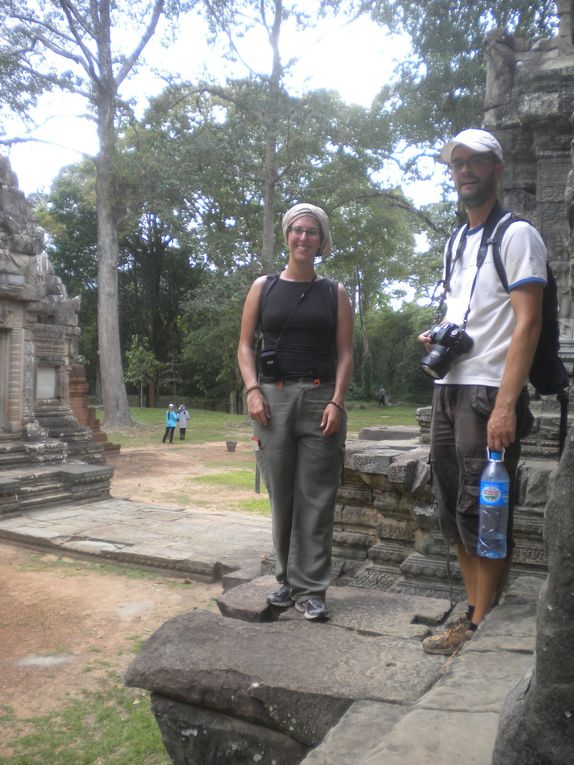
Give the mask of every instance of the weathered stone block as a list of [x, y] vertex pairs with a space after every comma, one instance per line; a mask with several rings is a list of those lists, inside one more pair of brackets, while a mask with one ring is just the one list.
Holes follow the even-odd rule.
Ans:
[[212, 711], [185, 704], [154, 694], [152, 698], [152, 709], [161, 732], [164, 744], [172, 761], [178, 765], [205, 765], [209, 763], [232, 763], [236, 765], [252, 765], [257, 762], [263, 765], [298, 765], [310, 749], [290, 737], [273, 730]]
[[371, 533], [341, 530], [336, 528], [333, 533], [333, 541], [339, 546], [357, 547], [366, 550], [374, 544], [375, 544], [378, 538], [374, 531]]
[[[197, 610], [167, 621], [144, 645], [142, 651], [130, 665], [126, 677], [127, 685], [144, 688], [165, 698], [243, 720], [254, 725], [259, 725], [289, 736], [305, 746], [315, 746], [355, 700], [365, 698], [401, 704], [413, 703], [438, 680], [442, 659], [421, 652], [419, 642], [378, 635], [374, 637], [362, 635], [327, 624], [290, 623], [256, 624], [225, 618], [207, 611]], [[336, 667], [336, 672], [325, 671], [323, 664], [316, 659], [328, 655], [330, 667]]]
[[552, 474], [556, 470], [558, 463], [540, 460], [529, 460], [527, 465], [522, 467], [519, 473], [520, 486], [519, 491], [519, 504], [534, 507], [544, 507], [547, 501], [549, 493], [549, 484], [552, 480]]
[[217, 598], [217, 604], [222, 616], [254, 622], [269, 622], [273, 620], [273, 607], [266, 603], [266, 595], [279, 587], [275, 576], [268, 575], [258, 577], [251, 581], [232, 588]]
[[572, 496], [574, 492], [574, 442], [570, 434], [552, 486], [552, 492], [546, 508], [545, 525], [545, 537], [548, 561], [548, 576], [541, 589], [538, 603], [536, 651], [534, 670], [529, 669], [507, 698], [502, 710], [493, 759], [494, 765], [515, 765], [562, 762], [570, 762], [574, 748], [574, 649], [571, 637], [574, 620], [574, 515], [572, 511]]
[[392, 513], [393, 514], [398, 514], [401, 496], [396, 490], [387, 490], [389, 485], [387, 482], [387, 485], [379, 489], [375, 489], [373, 493], [373, 504], [377, 511], [384, 514]]
[[397, 540], [411, 543], [414, 541], [415, 525], [413, 522], [403, 522], [388, 518], [377, 525], [377, 532], [380, 538], [384, 540]]
[[370, 504], [372, 501], [372, 489], [360, 480], [356, 484], [348, 485], [343, 485], [339, 490], [337, 496], [338, 502], [342, 504], [346, 503], [365, 504]]
[[422, 504], [415, 502], [412, 507], [412, 515], [415, 520], [417, 527], [426, 530], [431, 530], [438, 527], [437, 506], [433, 504]]
[[382, 447], [378, 448], [372, 448], [372, 442], [370, 443], [371, 448], [356, 451], [346, 455], [345, 462], [346, 466], [360, 473], [370, 473], [378, 475], [386, 475], [392, 462], [402, 453], [400, 451]]
[[380, 518], [379, 514], [375, 508], [348, 504], [336, 507], [335, 516], [335, 522], [344, 525], [349, 524], [357, 526], [365, 526], [373, 528], [375, 527]]

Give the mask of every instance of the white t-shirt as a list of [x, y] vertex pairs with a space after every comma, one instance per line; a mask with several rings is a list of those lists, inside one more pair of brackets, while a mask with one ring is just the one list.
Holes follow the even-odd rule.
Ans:
[[[474, 292], [471, 301], [466, 330], [474, 342], [473, 348], [467, 353], [456, 357], [448, 374], [436, 383], [441, 384], [467, 384], [499, 387], [502, 379], [507, 352], [515, 325], [515, 320], [509, 295], [504, 289], [494, 264], [490, 245], [484, 262], [479, 271]], [[546, 284], [546, 270], [547, 250], [540, 236], [534, 227], [523, 221], [516, 221], [505, 231], [501, 245], [501, 259], [505, 269], [510, 291], [526, 283]], [[456, 261], [452, 270], [449, 292], [447, 296], [447, 312], [444, 321], [462, 325], [469, 302], [473, 280], [476, 272], [476, 262], [484, 226], [466, 230], [466, 244], [461, 258]], [[462, 234], [462, 228], [453, 242], [452, 258], [454, 262]]]

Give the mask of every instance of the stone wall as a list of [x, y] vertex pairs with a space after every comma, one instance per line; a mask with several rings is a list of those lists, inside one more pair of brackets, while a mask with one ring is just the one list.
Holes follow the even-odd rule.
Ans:
[[[410, 440], [390, 428], [371, 428], [361, 434], [369, 437], [350, 442], [346, 454], [344, 484], [338, 492], [333, 548], [338, 564], [334, 571], [339, 583], [413, 594], [459, 599], [463, 593], [460, 571], [453, 551], [449, 558], [450, 577], [447, 568], [447, 550], [438, 526], [436, 507], [431, 494], [427, 444], [422, 444], [414, 428]], [[515, 512], [514, 528], [516, 545], [513, 558], [513, 577], [526, 574], [544, 576], [547, 569], [542, 533], [544, 510], [553, 473], [559, 464], [556, 459], [529, 459], [521, 465], [518, 475], [518, 502]]]
[[487, 69], [484, 127], [496, 134], [502, 146], [505, 159], [505, 172], [502, 179], [502, 192], [505, 206], [530, 219], [542, 233], [549, 250], [549, 258], [558, 282], [560, 298], [561, 345], [563, 354], [572, 369], [574, 358], [574, 342], [572, 308], [572, 275], [569, 242], [573, 218], [565, 213], [572, 207], [567, 198], [574, 198], [574, 186], [572, 182], [572, 131], [571, 116], [574, 110], [574, 53], [570, 31], [570, 3], [559, 3], [561, 18], [560, 33], [557, 37], [540, 41], [531, 47], [523, 38], [515, 38], [498, 30], [491, 33], [484, 44]]

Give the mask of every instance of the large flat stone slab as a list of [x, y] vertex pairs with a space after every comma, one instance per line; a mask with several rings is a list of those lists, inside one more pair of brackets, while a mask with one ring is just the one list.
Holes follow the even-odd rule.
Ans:
[[[331, 625], [343, 627], [363, 635], [378, 635], [404, 639], [412, 639], [420, 642], [430, 631], [429, 625], [435, 625], [444, 619], [450, 608], [449, 602], [443, 599], [427, 598], [419, 596], [405, 596], [380, 590], [375, 590], [353, 587], [330, 587], [327, 596]], [[280, 613], [279, 620], [284, 621], [300, 620], [304, 616], [292, 608]]]
[[249, 722], [276, 730], [291, 736], [308, 747], [317, 745], [353, 702], [362, 699], [378, 700], [399, 705], [414, 703], [437, 681], [444, 658], [425, 655], [418, 642], [383, 636], [362, 635], [333, 625], [296, 622], [254, 624], [198, 610], [169, 620], [145, 643], [141, 653], [131, 664], [126, 679], [128, 685], [144, 688], [164, 697], [241, 718]]
[[[310, 752], [303, 761], [305, 765], [334, 765], [338, 763], [346, 765], [360, 762], [363, 756], [367, 756], [408, 712], [410, 708], [381, 702], [369, 701], [358, 701], [352, 705], [339, 722], [327, 735], [321, 744]], [[405, 759], [404, 765], [410, 765], [410, 761]]]
[[213, 580], [220, 579], [223, 573], [249, 565], [260, 564], [262, 557], [272, 548], [271, 519], [250, 515], [233, 513], [232, 521], [228, 513], [152, 506], [126, 500], [110, 499], [88, 504], [75, 504], [29, 512], [24, 515], [0, 520], [0, 537], [36, 547], [58, 548], [59, 551], [111, 559], [124, 563], [165, 569], [184, 575], [199, 576]]
[[[434, 625], [442, 621], [450, 608], [448, 600], [411, 596], [404, 596], [384, 591], [345, 586], [333, 586], [328, 590], [327, 601], [330, 613], [329, 625], [344, 627], [365, 635], [384, 635], [399, 638], [421, 640], [430, 632], [429, 625]], [[279, 587], [274, 576], [266, 575], [236, 587], [218, 597], [218, 605], [222, 614], [229, 617], [256, 622], [265, 622], [273, 620], [303, 622], [305, 617], [293, 608], [281, 609], [271, 607], [266, 604], [266, 595]]]
[[217, 604], [222, 615], [231, 618], [252, 622], [269, 622], [275, 620], [280, 611], [266, 603], [266, 596], [279, 587], [275, 577], [271, 575], [261, 576], [232, 588], [217, 598]]
[[442, 679], [420, 702], [419, 707], [426, 709], [439, 709], [445, 711], [499, 712], [502, 703], [518, 679], [532, 663], [532, 655], [525, 653], [499, 652], [473, 652], [465, 650], [453, 661], [449, 662], [445, 675]]
[[[404, 717], [367, 755], [354, 758], [352, 762], [358, 765], [459, 765], [490, 765], [498, 721], [498, 713], [460, 712], [447, 712], [435, 710], [416, 710]], [[329, 765], [348, 765], [349, 760], [333, 759]], [[376, 740], [375, 731], [371, 739]]]

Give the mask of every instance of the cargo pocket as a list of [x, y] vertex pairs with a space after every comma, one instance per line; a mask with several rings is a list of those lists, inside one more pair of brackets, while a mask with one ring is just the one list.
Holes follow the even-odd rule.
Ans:
[[489, 418], [494, 408], [498, 389], [494, 387], [484, 386], [475, 386], [474, 394], [471, 400], [471, 405], [474, 411], [485, 419]]
[[473, 515], [478, 515], [479, 509], [479, 499], [480, 481], [481, 475], [485, 465], [485, 459], [468, 457], [464, 459], [463, 468], [463, 484], [460, 491], [458, 506], [459, 512], [468, 516]]

